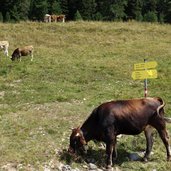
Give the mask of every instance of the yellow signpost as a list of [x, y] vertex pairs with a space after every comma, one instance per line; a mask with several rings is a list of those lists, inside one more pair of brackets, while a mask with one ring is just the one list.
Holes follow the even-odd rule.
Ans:
[[142, 80], [147, 79], [157, 78], [157, 70], [153, 69], [154, 70], [145, 70], [137, 71], [133, 71], [131, 76], [134, 80], [141, 79], [139, 80], [144, 79]]
[[154, 68], [158, 65], [156, 61], [147, 62], [146, 59], [144, 59], [144, 63], [140, 63], [134, 64], [134, 71], [133, 71], [131, 76], [134, 80], [143, 79], [144, 81], [144, 87], [145, 97], [147, 97], [147, 79], [150, 79], [157, 78], [157, 70], [155, 69]]
[[156, 61], [152, 61], [150, 62], [140, 63], [134, 64], [134, 70], [141, 70], [155, 68], [157, 66], [157, 62]]

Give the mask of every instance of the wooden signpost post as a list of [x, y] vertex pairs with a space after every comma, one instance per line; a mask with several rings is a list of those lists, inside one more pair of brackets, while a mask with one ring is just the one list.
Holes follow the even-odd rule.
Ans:
[[147, 97], [147, 79], [150, 79], [157, 78], [157, 71], [158, 70], [154, 69], [157, 65], [157, 62], [155, 61], [147, 62], [146, 58], [145, 60], [144, 58], [144, 63], [140, 63], [134, 64], [134, 72], [133, 70], [131, 77], [135, 80], [139, 80], [137, 79], [144, 80], [144, 96]]

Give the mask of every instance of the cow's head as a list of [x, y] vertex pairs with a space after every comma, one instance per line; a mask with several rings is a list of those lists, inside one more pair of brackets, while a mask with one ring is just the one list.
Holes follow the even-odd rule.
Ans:
[[13, 54], [11, 57], [12, 62], [13, 61], [15, 60], [15, 56]]
[[13, 61], [18, 58], [20, 57], [20, 52], [18, 47], [17, 49], [15, 49], [11, 57], [12, 62]]
[[86, 152], [85, 144], [86, 145], [87, 145], [87, 141], [86, 143], [84, 136], [83, 135], [82, 129], [81, 131], [80, 127], [74, 129], [73, 128], [72, 133], [70, 137], [70, 143], [68, 151], [73, 154], [74, 153], [79, 151], [82, 152]]

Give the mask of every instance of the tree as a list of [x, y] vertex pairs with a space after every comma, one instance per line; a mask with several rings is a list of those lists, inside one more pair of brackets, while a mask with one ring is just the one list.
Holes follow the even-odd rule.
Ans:
[[42, 21], [44, 17], [45, 14], [48, 13], [48, 5], [47, 0], [31, 0], [30, 11], [29, 15], [30, 19], [35, 20]]
[[69, 0], [68, 3], [68, 8], [69, 12], [68, 19], [70, 20], [74, 20], [75, 15], [78, 9], [79, 11], [81, 8], [81, 1], [79, 0]]
[[103, 17], [101, 13], [99, 12], [97, 12], [94, 16], [94, 20], [99, 21], [103, 19]]
[[128, 5], [127, 3], [126, 11], [127, 19], [134, 19], [138, 21], [142, 21], [143, 17], [142, 14], [143, 0], [128, 0]]
[[75, 13], [74, 19], [75, 21], [79, 21], [82, 20], [82, 17], [79, 11], [77, 9], [76, 15]]
[[20, 20], [27, 20], [28, 18], [29, 13], [30, 5], [31, 0], [19, 0], [19, 2], [18, 3], [15, 1], [17, 4], [16, 4], [19, 15]]
[[18, 21], [16, 22], [20, 21], [19, 11], [18, 10], [16, 4], [10, 12], [10, 16], [11, 18], [14, 22]]
[[62, 12], [60, 2], [59, 0], [49, 0], [48, 3], [48, 13], [51, 14], [61, 14]]
[[110, 6], [111, 17], [113, 17], [110, 19], [114, 20], [112, 19], [117, 20], [122, 20], [125, 16], [126, 18], [125, 8], [127, 5], [127, 1], [125, 0], [119, 1], [121, 0], [114, 0], [114, 1]]
[[0, 13], [0, 22], [3, 22], [3, 16], [1, 12]]
[[61, 6], [62, 14], [65, 14], [67, 19], [69, 15], [69, 0], [61, 0]]
[[97, 3], [96, 10], [96, 14], [101, 14], [102, 17], [101, 20], [110, 20], [111, 19], [110, 14], [110, 6], [113, 2], [111, 0], [107, 1], [109, 0], [96, 0], [96, 5]]
[[5, 16], [5, 22], [10, 22], [11, 18], [11, 17], [9, 12], [7, 12]]
[[159, 0], [143, 0], [143, 12], [142, 10], [143, 14], [147, 14], [149, 11], [152, 12], [156, 13], [157, 7], [157, 1]]
[[84, 20], [93, 20], [94, 16], [96, 12], [96, 4], [95, 0], [81, 0], [81, 4], [80, 11], [81, 15]]
[[52, 12], [50, 13], [55, 14], [61, 14], [62, 12], [61, 7], [59, 1], [54, 1], [54, 3], [52, 5]]
[[166, 21], [170, 23], [171, 23], [171, 1], [170, 0], [166, 0], [165, 3], [165, 8], [164, 13], [165, 15], [164, 16]]

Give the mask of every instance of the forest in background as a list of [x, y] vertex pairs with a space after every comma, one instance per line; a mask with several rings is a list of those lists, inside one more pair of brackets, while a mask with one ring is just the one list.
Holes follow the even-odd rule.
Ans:
[[171, 23], [171, 0], [0, 0], [0, 22], [16, 22], [29, 20], [36, 21], [43, 21], [44, 15], [48, 13], [49, 14], [62, 14], [66, 15], [66, 20], [71, 20], [106, 21], [126, 21], [131, 20], [152, 22]]

